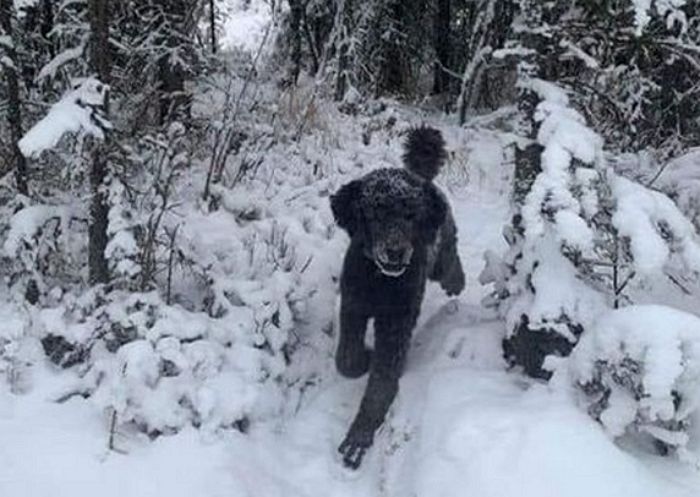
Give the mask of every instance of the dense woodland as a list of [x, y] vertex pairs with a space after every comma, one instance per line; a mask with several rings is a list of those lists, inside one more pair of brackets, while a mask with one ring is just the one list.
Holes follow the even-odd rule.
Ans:
[[[616, 435], [630, 426], [647, 427], [658, 451], [691, 458], [686, 434], [699, 407], [700, 336], [692, 315], [665, 335], [671, 351], [645, 332], [619, 357], [595, 339], [596, 318], [605, 311], [653, 302], [697, 313], [700, 211], [700, 3], [690, 0], [266, 0], [271, 20], [256, 36], [253, 50], [222, 46], [225, 21], [236, 13], [217, 0], [0, 0], [0, 310], [8, 326], [0, 322], [0, 379], [18, 396], [34, 388], [30, 370], [42, 361], [71, 379], [58, 402], [80, 395], [109, 413], [109, 447], [118, 449], [114, 434], [128, 426], [155, 438], [188, 427], [247, 430], [250, 424], [301, 404], [306, 391], [322, 378], [333, 335], [333, 308], [343, 242], [328, 210], [328, 196], [363, 163], [397, 148], [405, 130], [421, 122], [445, 123], [458, 138], [482, 128], [499, 135], [505, 160], [485, 173], [501, 177], [507, 165], [509, 217], [503, 229], [506, 249], [486, 252], [480, 280], [488, 294], [482, 303], [506, 323], [503, 351], [508, 364], [534, 378], [548, 379], [581, 338], [590, 336], [567, 373], [582, 392], [584, 409]], [[673, 365], [665, 374], [653, 373], [657, 359]], [[452, 147], [452, 162], [461, 164], [462, 150]], [[250, 0], [238, 2], [240, 11], [253, 7]], [[623, 397], [625, 406], [606, 416]], [[451, 168], [445, 184], [461, 173]]]

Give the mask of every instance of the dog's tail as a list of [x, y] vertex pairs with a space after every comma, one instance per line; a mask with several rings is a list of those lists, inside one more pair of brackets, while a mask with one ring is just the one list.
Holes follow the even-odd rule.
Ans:
[[436, 129], [426, 126], [420, 126], [410, 130], [404, 145], [404, 151], [403, 158], [404, 166], [410, 171], [428, 181], [432, 181], [438, 174], [447, 157], [447, 153], [445, 149], [445, 142], [440, 131]]

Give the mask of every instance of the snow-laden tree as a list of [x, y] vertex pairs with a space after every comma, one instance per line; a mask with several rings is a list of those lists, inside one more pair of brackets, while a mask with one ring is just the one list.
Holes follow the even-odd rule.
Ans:
[[626, 303], [625, 289], [634, 278], [659, 277], [670, 266], [679, 265], [692, 272], [700, 270], [700, 247], [693, 225], [666, 195], [618, 175], [607, 165], [603, 151], [603, 139], [588, 127], [583, 116], [571, 107], [566, 92], [551, 83], [531, 78], [528, 83], [541, 100], [536, 109], [535, 118], [539, 123], [536, 140], [542, 148], [541, 159], [542, 170], [535, 179], [513, 224], [505, 232], [512, 249], [503, 261], [487, 253], [487, 267], [481, 279], [485, 283], [495, 282], [494, 296], [507, 321], [508, 335], [504, 343], [505, 355], [511, 363], [523, 366], [529, 375], [548, 378], [551, 374], [546, 359], [549, 355], [567, 356], [582, 333], [589, 329], [603, 310]]

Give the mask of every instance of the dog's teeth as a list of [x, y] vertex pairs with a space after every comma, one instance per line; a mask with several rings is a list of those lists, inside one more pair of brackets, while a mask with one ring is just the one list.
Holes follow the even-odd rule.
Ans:
[[398, 277], [402, 275], [405, 271], [405, 268], [399, 269], [401, 270], [393, 271], [387, 270], [383, 268], [379, 268], [384, 275], [392, 277]]

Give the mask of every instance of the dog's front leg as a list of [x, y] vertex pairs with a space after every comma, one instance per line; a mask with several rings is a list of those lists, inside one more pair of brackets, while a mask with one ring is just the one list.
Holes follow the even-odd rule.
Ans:
[[343, 456], [343, 461], [346, 466], [355, 469], [359, 466], [366, 451], [373, 444], [374, 434], [384, 421], [387, 413], [398, 391], [399, 379], [402, 372], [409, 343], [411, 331], [415, 323], [415, 317], [406, 318], [405, 316], [378, 317], [375, 321], [375, 349], [372, 358], [369, 379], [357, 414], [344, 440], [338, 450]]
[[439, 281], [441, 286], [449, 296], [459, 295], [465, 287], [465, 277], [457, 249], [457, 236], [456, 227], [452, 218], [450, 218], [448, 224], [443, 231], [443, 235], [439, 247], [432, 279]]
[[370, 353], [367, 349], [364, 342], [369, 317], [362, 305], [352, 304], [352, 296], [342, 297], [340, 316], [340, 334], [335, 357], [336, 367], [339, 373], [348, 378], [357, 378], [363, 375], [368, 371], [370, 363]]

